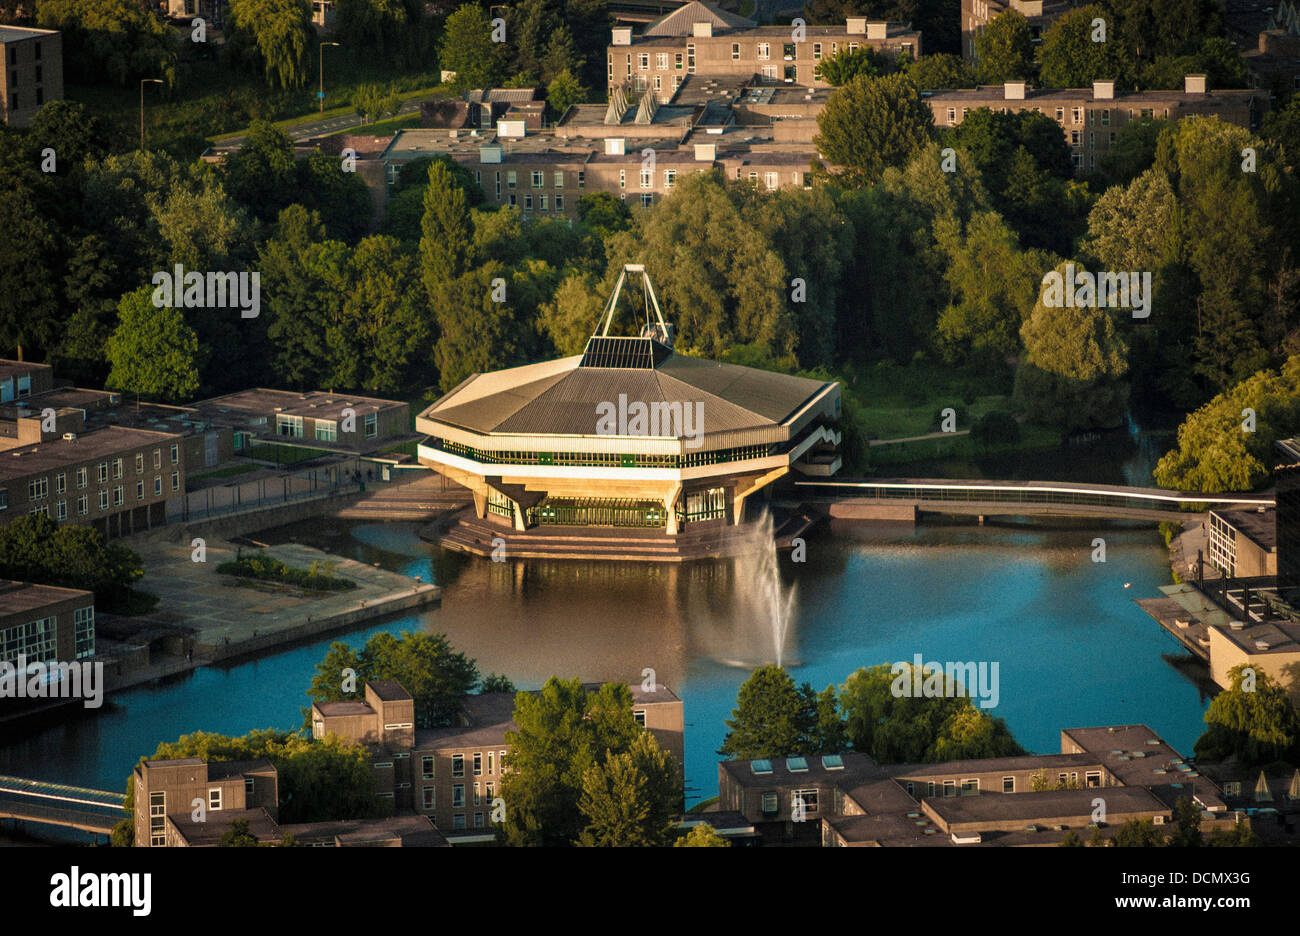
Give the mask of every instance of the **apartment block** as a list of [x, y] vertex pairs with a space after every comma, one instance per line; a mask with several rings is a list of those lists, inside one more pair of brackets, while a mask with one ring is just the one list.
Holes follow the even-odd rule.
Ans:
[[[492, 813], [508, 764], [511, 745], [506, 742], [506, 732], [518, 729], [512, 718], [515, 694], [493, 693], [468, 696], [454, 725], [436, 729], [412, 730], [413, 701], [396, 681], [380, 681], [364, 685], [364, 700], [317, 703], [312, 706], [312, 735], [319, 739], [331, 734], [369, 746], [380, 796], [392, 800], [397, 811], [413, 811], [432, 820], [437, 829], [453, 843], [466, 844], [495, 840]], [[682, 702], [669, 688], [658, 683], [649, 690], [631, 684], [634, 717], [681, 766], [684, 761], [684, 723]], [[585, 684], [587, 691], [596, 691], [600, 684]]]
[[197, 757], [179, 759], [142, 761], [133, 771], [134, 815], [134, 837], [136, 847], [175, 847], [202, 844], [215, 845], [232, 819], [246, 819], [255, 835], [271, 834], [278, 811], [278, 775], [273, 765], [264, 760], [208, 763]]
[[95, 655], [95, 613], [93, 592], [21, 582], [0, 580], [0, 661], [14, 663], [21, 654], [28, 663], [69, 662], [88, 659]]
[[973, 89], [935, 91], [924, 96], [938, 127], [958, 126], [974, 109], [987, 108], [1000, 113], [1017, 113], [1029, 110], [1047, 115], [1057, 122], [1070, 148], [1073, 165], [1078, 173], [1094, 172], [1116, 141], [1119, 130], [1128, 122], [1146, 117], [1174, 121], [1190, 116], [1214, 117], [1254, 131], [1268, 105], [1266, 93], [1254, 90], [1208, 90], [1205, 75], [1188, 75], [1182, 91], [1117, 92], [1113, 81], [1096, 81], [1091, 89], [1031, 89], [1022, 81], [1008, 82], [1001, 86], [983, 86]]
[[653, 90], [668, 96], [691, 74], [757, 77], [764, 82], [826, 87], [816, 73], [821, 61], [839, 53], [865, 48], [896, 55], [907, 53], [915, 58], [922, 54], [921, 34], [907, 26], [851, 16], [843, 26], [805, 26], [803, 37], [796, 39], [790, 26], [762, 26], [706, 3], [690, 2], [648, 25], [636, 36], [631, 27], [615, 27], [607, 51], [607, 78], [609, 89], [624, 87], [637, 92]]
[[64, 96], [62, 50], [62, 34], [57, 31], [0, 25], [0, 119], [14, 127], [27, 127], [41, 106], [48, 101], [62, 100]]
[[1208, 517], [1209, 536], [1207, 558], [1211, 565], [1221, 570], [1230, 578], [1277, 576], [1277, 546], [1276, 513], [1275, 508], [1259, 508], [1255, 510], [1210, 510]]
[[1271, 99], [1283, 99], [1300, 89], [1300, 3], [1295, 0], [1223, 0], [1222, 5], [1226, 36], [1237, 49], [1250, 75], [1252, 86], [1270, 94]]
[[58, 424], [61, 435], [50, 434], [45, 440], [0, 451], [0, 524], [15, 516], [42, 513], [57, 521], [91, 525], [106, 537], [120, 536], [166, 523], [166, 500], [184, 489], [184, 467], [181, 463], [181, 437], [178, 433], [111, 426], [84, 433], [79, 431], [80, 414], [70, 414]]
[[[861, 753], [719, 763], [719, 810], [737, 812], [758, 829], [768, 843], [841, 846], [884, 845], [1057, 845], [1069, 828], [1090, 836], [1093, 824], [1110, 830], [1132, 819], [1149, 819], [1158, 825], [1171, 821], [1176, 801], [1190, 795], [1211, 828], [1235, 824], [1217, 784], [1201, 775], [1145, 725], [1070, 729], [1061, 732], [1061, 753], [923, 764], [882, 765]], [[1096, 800], [1105, 803], [1106, 819], [1098, 824]]]

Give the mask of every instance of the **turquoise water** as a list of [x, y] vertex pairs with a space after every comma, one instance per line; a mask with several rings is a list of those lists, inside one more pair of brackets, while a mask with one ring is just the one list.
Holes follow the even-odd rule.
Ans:
[[[775, 657], [767, 625], [743, 618], [737, 596], [750, 585], [729, 561], [680, 566], [546, 561], [491, 562], [443, 552], [418, 540], [413, 525], [320, 521], [259, 535], [262, 540], [294, 539], [444, 585], [443, 606], [288, 649], [263, 658], [206, 670], [114, 696], [99, 712], [29, 734], [0, 747], [0, 772], [107, 789], [122, 789], [137, 758], [195, 729], [238, 735], [255, 728], [300, 726], [308, 682], [331, 639], [361, 645], [372, 632], [423, 629], [445, 633], [486, 672], [507, 673], [520, 688], [536, 688], [550, 675], [640, 682], [647, 666], [685, 701], [688, 804], [717, 793], [717, 750], [739, 687], [752, 668]], [[1183, 665], [1178, 646], [1132, 602], [1170, 581], [1163, 545], [1152, 529], [946, 526], [824, 533], [810, 537], [806, 563], [780, 562], [784, 583], [797, 591], [784, 657], [795, 679], [821, 689], [862, 666], [922, 657], [927, 661], [999, 662], [999, 715], [1024, 747], [1035, 752], [1059, 752], [1059, 730], [1077, 726], [1145, 722], [1183, 753], [1191, 753], [1207, 702], [1200, 668]], [[1092, 539], [1106, 538], [1107, 563], [1091, 562]]]

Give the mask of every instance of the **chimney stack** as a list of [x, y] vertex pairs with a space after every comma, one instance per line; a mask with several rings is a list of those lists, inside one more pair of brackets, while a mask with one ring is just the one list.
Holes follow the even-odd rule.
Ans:
[[1203, 74], [1185, 75], [1185, 94], [1203, 94], [1207, 93], [1207, 76]]
[[1026, 85], [1026, 81], [1008, 81], [1004, 83], [1004, 100], [1025, 100]]
[[1115, 80], [1098, 80], [1093, 82], [1093, 97], [1097, 100], [1110, 100], [1114, 99], [1115, 87]]

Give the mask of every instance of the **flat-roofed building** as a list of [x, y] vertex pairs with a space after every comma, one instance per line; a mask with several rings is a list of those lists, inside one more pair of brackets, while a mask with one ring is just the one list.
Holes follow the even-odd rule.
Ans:
[[396, 437], [409, 434], [409, 406], [404, 402], [351, 394], [316, 391], [297, 392], [260, 388], [254, 388], [194, 403], [191, 408], [206, 422], [231, 429], [233, 453], [242, 452], [255, 442], [279, 442], [359, 453], [373, 452]]
[[1117, 140], [1120, 129], [1128, 123], [1145, 117], [1176, 121], [1190, 116], [1213, 117], [1253, 131], [1268, 106], [1267, 94], [1256, 90], [1208, 90], [1205, 75], [1188, 75], [1182, 91], [1117, 92], [1114, 81], [1095, 81], [1092, 89], [1032, 89], [1022, 81], [1008, 82], [1001, 86], [982, 86], [972, 89], [934, 91], [924, 96], [938, 127], [958, 126], [970, 112], [983, 108], [999, 113], [1039, 112], [1057, 121], [1069, 148], [1076, 173], [1095, 172]]
[[20, 654], [27, 663], [70, 662], [92, 658], [95, 654], [95, 621], [94, 594], [88, 591], [0, 579], [0, 661], [16, 664]]
[[658, 78], [662, 94], [671, 94], [690, 74], [758, 76], [763, 82], [826, 86], [817, 73], [820, 62], [841, 52], [867, 48], [894, 55], [908, 54], [915, 58], [922, 54], [922, 36], [908, 25], [851, 17], [841, 26], [804, 26], [804, 39], [796, 41], [789, 26], [762, 26], [710, 4], [694, 0], [647, 25], [640, 35], [634, 35], [632, 27], [614, 27], [607, 51], [607, 79], [610, 89], [625, 87], [638, 92], [653, 89]]
[[0, 71], [0, 118], [11, 127], [27, 127], [40, 109], [46, 102], [62, 100], [64, 96], [62, 50], [62, 35], [59, 31], [0, 25], [0, 60], [4, 64]]
[[739, 812], [772, 844], [821, 844], [830, 846], [1001, 845], [1057, 845], [1068, 828], [1088, 835], [1097, 820], [1097, 798], [1105, 803], [1104, 835], [1133, 818], [1168, 823], [1179, 798], [1190, 797], [1211, 829], [1226, 820], [1227, 806], [1216, 783], [1202, 776], [1145, 725], [1068, 729], [1061, 732], [1061, 753], [916, 764], [880, 764], [861, 753], [720, 762], [719, 767], [719, 809]]
[[260, 840], [279, 839], [279, 830], [273, 826], [278, 813], [278, 772], [267, 760], [208, 762], [196, 757], [178, 759], [142, 761], [133, 771], [134, 797], [134, 842], [137, 847], [169, 847], [218, 844], [221, 835], [232, 819], [243, 819], [250, 822], [250, 829]]
[[[521, 532], [539, 525], [606, 527], [661, 531], [668, 539], [694, 524], [741, 524], [748, 499], [794, 469], [809, 474], [830, 474], [839, 468], [839, 385], [676, 354], [644, 266], [626, 266], [607, 304], [604, 328], [589, 340], [583, 355], [468, 377], [417, 417], [417, 429], [429, 436], [418, 448], [419, 461], [472, 491], [477, 520]], [[649, 321], [638, 337], [612, 337], [608, 332], [627, 273], [644, 276]]]
[[57, 521], [91, 525], [107, 538], [166, 524], [166, 500], [184, 490], [185, 469], [181, 459], [182, 437], [179, 433], [110, 426], [87, 432], [68, 431], [81, 418], [79, 412], [70, 412], [60, 428], [63, 432], [37, 443], [0, 450], [0, 524], [15, 516], [42, 513]]
[[1208, 562], [1231, 578], [1275, 576], [1277, 572], [1276, 512], [1273, 507], [1252, 509], [1210, 510], [1208, 518]]

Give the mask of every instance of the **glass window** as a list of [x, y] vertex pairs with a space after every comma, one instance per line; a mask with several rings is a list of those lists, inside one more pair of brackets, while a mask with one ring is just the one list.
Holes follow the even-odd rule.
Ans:
[[123, 458], [117, 458], [113, 460], [113, 479], [121, 479], [123, 475]]
[[465, 804], [465, 784], [454, 784], [452, 788], [453, 797], [452, 808], [463, 808]]
[[77, 500], [78, 514], [83, 516], [88, 514], [88, 495], [80, 495]]
[[473, 754], [473, 772], [475, 776], [480, 776], [483, 772], [482, 768], [483, 764], [482, 752], [477, 752]]
[[564, 184], [564, 172], [561, 170], [555, 170], [553, 173], [553, 184], [555, 188], [562, 188]]
[[315, 436], [318, 441], [322, 441], [333, 442], [337, 441], [337, 421], [317, 419], [315, 422]]
[[143, 453], [137, 453], [135, 456], [135, 468], [137, 474], [143, 473], [144, 467], [144, 457]]
[[1013, 775], [1009, 777], [1004, 777], [1002, 781], [1004, 793], [1015, 793], [1015, 779]]
[[770, 43], [757, 43], [757, 58], [761, 61], [770, 59]]
[[422, 771], [422, 779], [434, 779], [434, 757], [430, 755], [425, 755], [421, 757]]
[[222, 791], [220, 787], [209, 789], [209, 811], [220, 811], [222, 808]]
[[367, 439], [377, 437], [377, 413], [371, 412], [364, 415], [364, 434]]
[[154, 482], [154, 487], [153, 492], [155, 496], [162, 495], [162, 477], [155, 477]]
[[463, 754], [452, 755], [452, 777], [464, 777], [464, 761], [465, 759]]
[[76, 468], [76, 483], [78, 488], [85, 488], [88, 483], [88, 470], [84, 467]]
[[435, 810], [435, 788], [431, 786], [423, 787], [422, 793], [423, 807], [426, 810]]
[[179, 491], [180, 487], [179, 482], [179, 472], [174, 471], [171, 475], [171, 491]]

